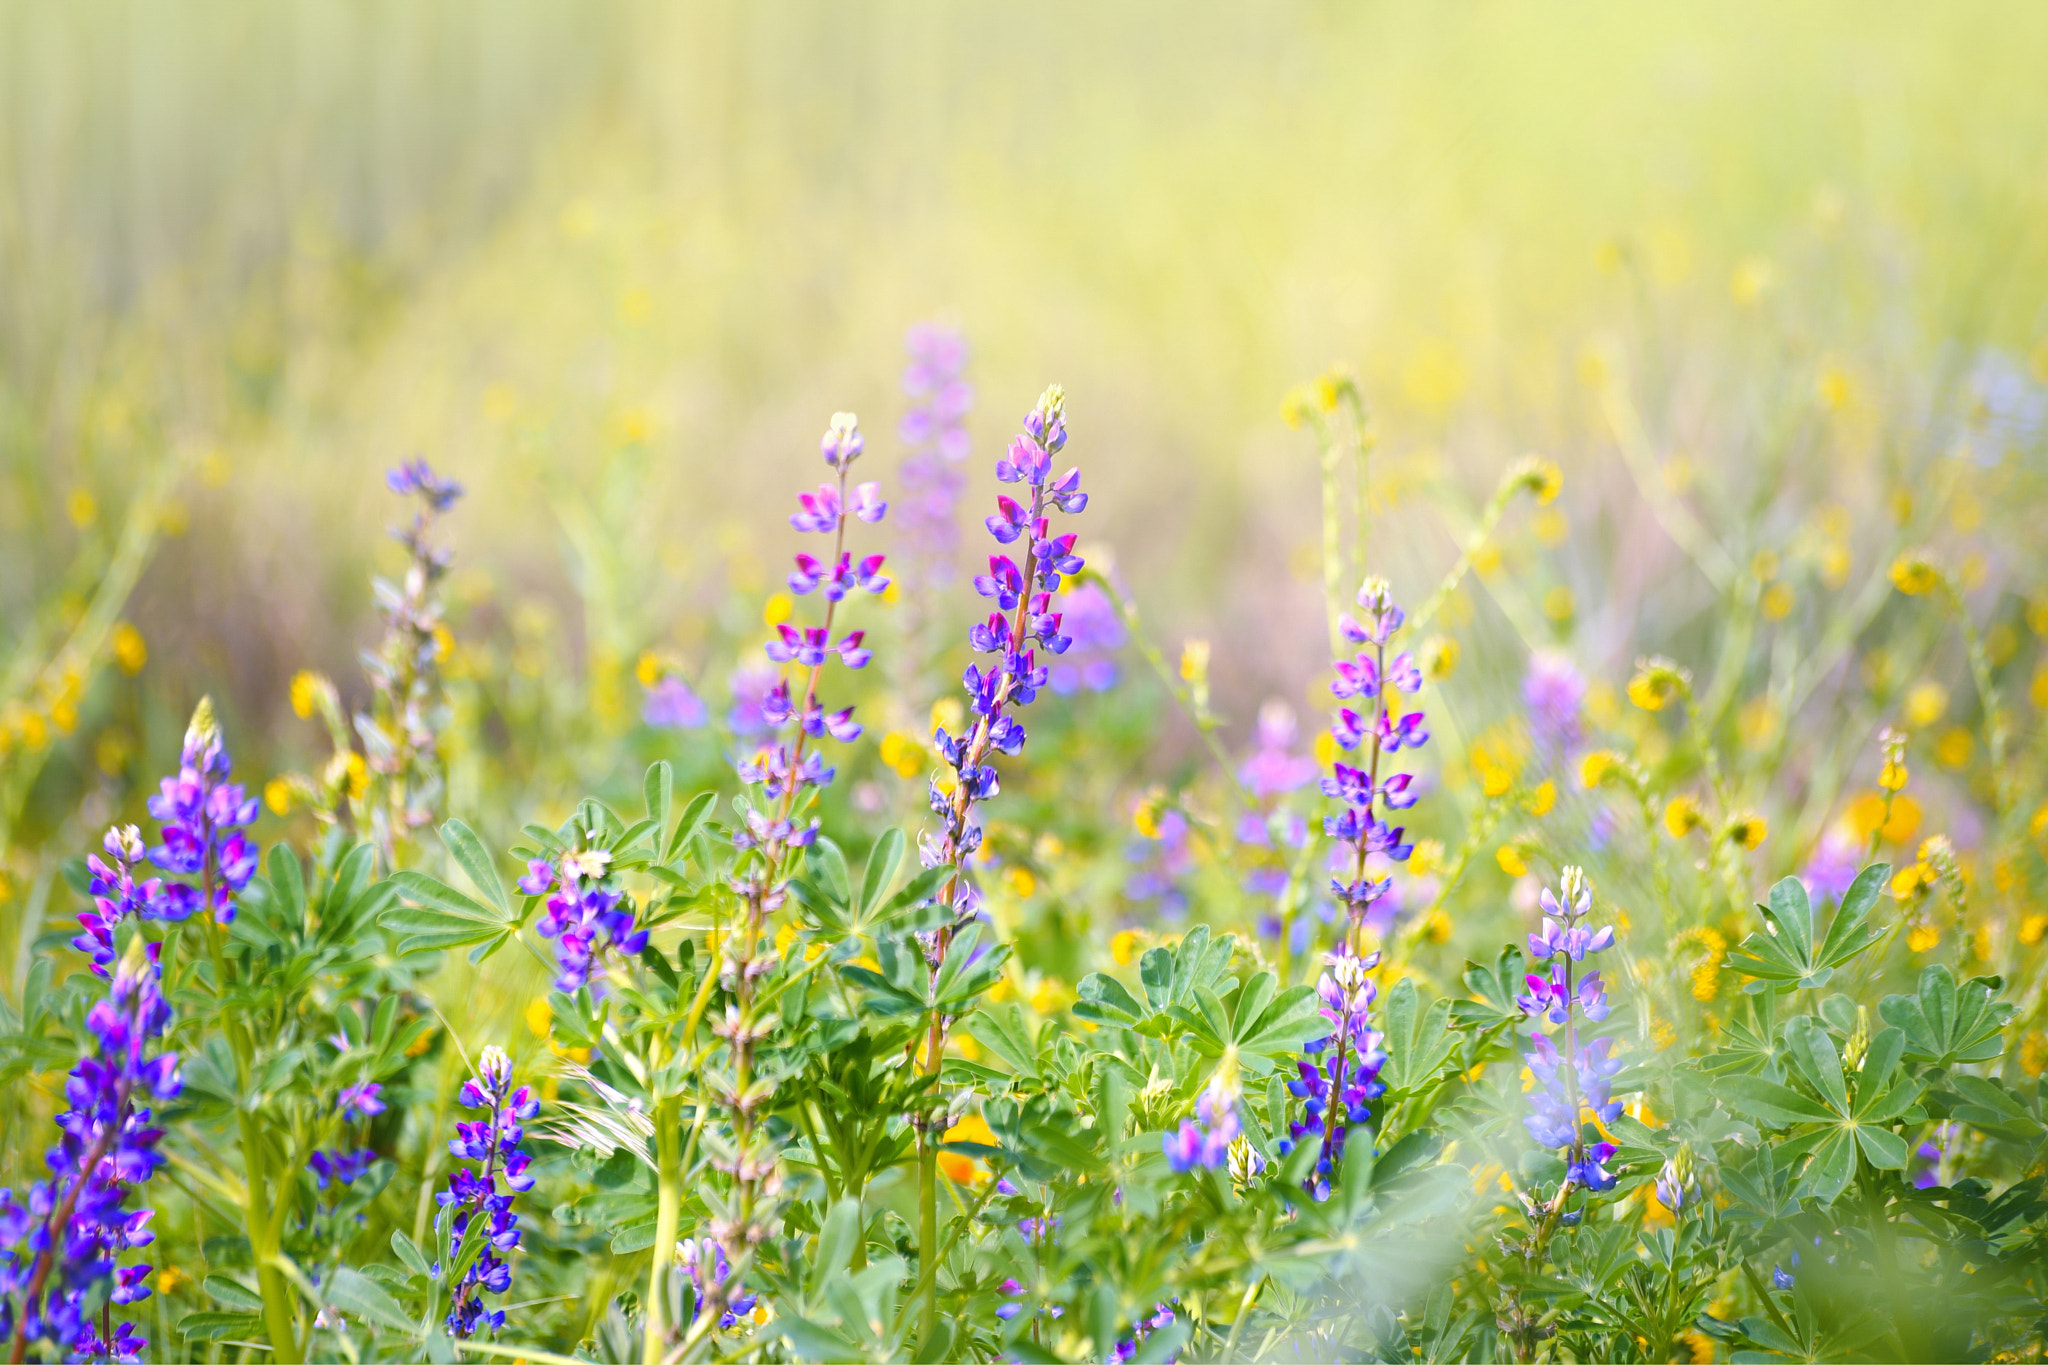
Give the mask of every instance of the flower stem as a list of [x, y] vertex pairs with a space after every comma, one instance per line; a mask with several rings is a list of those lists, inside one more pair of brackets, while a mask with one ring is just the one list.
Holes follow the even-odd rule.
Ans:
[[665, 1100], [657, 1109], [654, 1118], [657, 1148], [657, 1214], [645, 1308], [645, 1332], [642, 1365], [660, 1365], [667, 1345], [666, 1309], [668, 1300], [668, 1282], [677, 1242], [681, 1197], [681, 1177], [680, 1130], [676, 1099]]

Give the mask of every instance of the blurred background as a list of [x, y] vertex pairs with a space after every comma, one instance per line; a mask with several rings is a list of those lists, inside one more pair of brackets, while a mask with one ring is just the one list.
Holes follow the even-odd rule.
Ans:
[[[1855, 601], [1859, 631], [1901, 538], [1949, 543], [2013, 660], [2037, 564], [2048, 351], [2048, 11], [2032, 5], [1390, 5], [598, 4], [561, 0], [163, 5], [0, 3], [0, 628], [0, 854], [16, 895], [154, 784], [198, 695], [212, 692], [251, 783], [326, 753], [318, 728], [292, 713], [290, 679], [317, 667], [360, 703], [358, 653], [380, 635], [369, 579], [400, 564], [382, 470], [419, 454], [469, 489], [446, 523], [458, 730], [450, 739], [452, 797], [514, 824], [667, 754], [718, 771], [720, 741], [643, 724], [644, 686], [673, 674], [722, 712], [731, 668], [759, 642], [795, 538], [784, 522], [834, 410], [864, 417], [870, 478], [896, 479], [906, 329], [937, 320], [965, 336], [974, 391], [960, 559], [978, 558], [991, 461], [1047, 381], [1066, 385], [1072, 444], [1095, 499], [1078, 527], [1173, 660], [1186, 637], [1209, 640], [1215, 708], [1238, 751], [1267, 698], [1308, 710], [1326, 673], [1317, 442], [1282, 417], [1288, 390], [1338, 360], [1354, 367], [1376, 434], [1366, 558], [1414, 602], [1443, 574], [1503, 468], [1528, 451], [1563, 467], [1564, 495], [1535, 515], [1517, 510], [1444, 615], [1465, 660], [1438, 705], [1468, 738], [1511, 709], [1532, 651], [1561, 650], [1611, 695], [1650, 648], [1710, 671], [1729, 600], [1759, 600], [1794, 661]], [[962, 657], [871, 670], [870, 733], [919, 732]], [[1192, 762], [1194, 730], [1180, 721], [1130, 752], [1130, 782]], [[1797, 710], [1832, 695], [1815, 680], [1744, 722], [1798, 752]], [[912, 608], [951, 630], [975, 605], [959, 583]]]

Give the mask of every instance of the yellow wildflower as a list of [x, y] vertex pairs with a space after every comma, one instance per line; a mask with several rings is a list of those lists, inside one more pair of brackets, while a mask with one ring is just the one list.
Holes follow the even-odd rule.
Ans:
[[1762, 816], [1752, 811], [1741, 811], [1732, 816], [1725, 831], [1726, 837], [1746, 850], [1754, 851], [1768, 835], [1768, 824]]
[[1895, 560], [1890, 570], [1891, 580], [1899, 592], [1910, 596], [1923, 595], [1934, 590], [1943, 580], [1943, 572], [1925, 550], [1905, 552]]
[[1114, 960], [1119, 966], [1128, 965], [1137, 955], [1142, 943], [1142, 937], [1138, 930], [1124, 929], [1113, 935], [1111, 941], [1111, 953]]
[[1796, 603], [1795, 594], [1789, 586], [1783, 583], [1774, 583], [1761, 595], [1760, 608], [1765, 619], [1775, 622], [1783, 620], [1790, 615]]
[[270, 779], [264, 786], [264, 803], [275, 815], [283, 816], [289, 813], [293, 795], [293, 785], [289, 779], [283, 776], [277, 776]]
[[1621, 767], [1625, 760], [1622, 755], [1612, 750], [1602, 749], [1588, 752], [1581, 761], [1581, 781], [1587, 789], [1597, 788], [1609, 773]]
[[1554, 782], [1547, 780], [1538, 785], [1530, 797], [1527, 808], [1530, 814], [1539, 817], [1546, 815], [1554, 808], [1557, 797], [1557, 790]]
[[1959, 770], [1967, 766], [1972, 755], [1974, 744], [1973, 737], [1969, 731], [1961, 727], [1950, 727], [1938, 739], [1935, 746], [1935, 756], [1938, 763], [1952, 771]]
[[2018, 935], [2020, 943], [2031, 946], [2040, 942], [2045, 932], [2048, 932], [2048, 914], [2036, 914], [2026, 915], [2022, 920]]
[[1636, 673], [1628, 685], [1628, 694], [1632, 702], [1641, 709], [1652, 712], [1660, 711], [1673, 700], [1690, 691], [1690, 674], [1669, 660], [1660, 656], [1638, 659]]
[[115, 662], [122, 672], [132, 676], [140, 672], [147, 660], [148, 652], [146, 641], [139, 630], [129, 622], [120, 622], [114, 628], [111, 639], [111, 651]]
[[903, 730], [892, 730], [884, 735], [879, 746], [882, 762], [901, 778], [908, 779], [916, 777], [925, 765], [926, 754], [924, 745], [917, 736]]
[[1939, 929], [1931, 923], [1921, 923], [1913, 926], [1908, 932], [1907, 943], [1910, 951], [1917, 953], [1927, 952], [1938, 944], [1940, 937]]
[[550, 1003], [545, 996], [536, 996], [523, 1011], [523, 1019], [530, 1032], [538, 1038], [547, 1038], [551, 1030], [552, 1014]]
[[785, 592], [778, 592], [771, 595], [764, 604], [763, 617], [764, 624], [771, 628], [779, 626], [791, 619], [794, 612], [794, 601], [791, 595]]
[[1681, 794], [1669, 802], [1664, 813], [1663, 822], [1671, 837], [1682, 838], [1705, 824], [1705, 818], [1698, 799], [1688, 794]]
[[[1455, 670], [1460, 658], [1460, 648], [1455, 640], [1438, 634], [1425, 641], [1418, 652], [1419, 661], [1426, 678], [1439, 682], [1449, 679]], [[2048, 668], [2044, 668], [2044, 675], [2048, 675]]]
[[1030, 870], [1022, 866], [1012, 865], [1004, 869], [1002, 877], [1003, 884], [1010, 893], [1019, 899], [1028, 899], [1036, 891], [1036, 878]]
[[1528, 868], [1519, 851], [1511, 844], [1503, 844], [1497, 850], [1496, 859], [1501, 869], [1511, 877], [1520, 877], [1527, 874]]

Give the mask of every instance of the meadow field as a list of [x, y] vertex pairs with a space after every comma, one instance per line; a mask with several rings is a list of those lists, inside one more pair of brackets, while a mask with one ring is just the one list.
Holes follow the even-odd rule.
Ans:
[[158, 5], [0, 5], [0, 1337], [25, 1360], [2037, 1360], [2048, 1350], [2048, 31], [2032, 6], [571, 4], [566, 0]]

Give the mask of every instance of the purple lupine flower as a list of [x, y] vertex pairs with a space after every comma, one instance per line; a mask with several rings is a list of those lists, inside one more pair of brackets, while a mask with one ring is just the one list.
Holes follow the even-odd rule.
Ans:
[[116, 936], [120, 924], [127, 919], [168, 919], [161, 877], [138, 882], [133, 870], [145, 858], [145, 845], [138, 827], [132, 825], [109, 828], [101, 846], [107, 858], [89, 854], [87, 862], [95, 908], [78, 916], [83, 933], [72, 940], [73, 946], [92, 957], [92, 972], [105, 979], [118, 955]]
[[1151, 905], [1155, 913], [1168, 920], [1180, 920], [1187, 912], [1187, 898], [1179, 883], [1192, 869], [1194, 859], [1189, 843], [1189, 827], [1186, 817], [1178, 810], [1166, 809], [1149, 822], [1151, 833], [1143, 836], [1144, 824], [1139, 825], [1142, 837], [1133, 841], [1127, 850], [1127, 858], [1135, 867], [1123, 885], [1123, 896], [1134, 902]]
[[308, 1169], [313, 1170], [319, 1190], [327, 1190], [331, 1184], [349, 1185], [362, 1176], [377, 1159], [377, 1153], [367, 1148], [352, 1152], [316, 1150], [308, 1159]]
[[1523, 683], [1523, 696], [1531, 732], [1539, 756], [1553, 765], [1568, 759], [1583, 741], [1582, 709], [1587, 690], [1586, 680], [1571, 662], [1561, 655], [1542, 651], [1533, 656]]
[[1862, 847], [1849, 831], [1837, 827], [1823, 835], [1799, 876], [1811, 899], [1816, 902], [1829, 899], [1838, 900], [1847, 890], [1860, 870]]
[[[1172, 1306], [1157, 1303], [1152, 1314], [1133, 1323], [1132, 1336], [1117, 1341], [1113, 1353], [1113, 1358], [1119, 1365], [1132, 1359], [1143, 1341], [1154, 1332], [1173, 1324], [1176, 1316]], [[1179, 1360], [1176, 1354], [1167, 1358], [1168, 1365]]]
[[387, 472], [386, 480], [389, 490], [401, 496], [420, 495], [435, 513], [444, 512], [462, 496], [463, 488], [461, 484], [437, 475], [423, 458], [416, 458]]
[[899, 425], [899, 436], [909, 451], [898, 470], [903, 493], [900, 517], [910, 587], [939, 587], [951, 581], [958, 542], [955, 509], [967, 482], [960, 466], [969, 454], [970, 444], [964, 421], [973, 404], [973, 389], [963, 378], [968, 346], [957, 333], [929, 323], [912, 327], [905, 343], [911, 358], [903, 374], [903, 390], [913, 403]]
[[1540, 1146], [1566, 1149], [1567, 1181], [1597, 1192], [1610, 1188], [1616, 1179], [1604, 1166], [1615, 1150], [1609, 1142], [1585, 1143], [1582, 1120], [1589, 1114], [1603, 1124], [1616, 1120], [1622, 1103], [1611, 1095], [1611, 1081], [1622, 1061], [1612, 1054], [1613, 1040], [1604, 1036], [1581, 1044], [1577, 1027], [1581, 1014], [1591, 1023], [1604, 1020], [1610, 1007], [1598, 971], [1576, 976], [1576, 964], [1614, 944], [1613, 926], [1594, 929], [1585, 923], [1593, 902], [1589, 882], [1580, 867], [1566, 867], [1556, 896], [1546, 887], [1539, 898], [1544, 914], [1542, 933], [1529, 935], [1530, 954], [1542, 971], [1529, 973], [1517, 1002], [1525, 1014], [1546, 1019], [1562, 1029], [1555, 1035], [1536, 1032], [1524, 1059], [1538, 1084], [1529, 1097], [1531, 1112], [1523, 1121]]
[[[465, 1339], [481, 1329], [496, 1332], [504, 1322], [503, 1309], [486, 1312], [481, 1297], [484, 1292], [503, 1294], [510, 1286], [511, 1266], [502, 1256], [519, 1246], [518, 1216], [512, 1211], [513, 1193], [531, 1189], [530, 1158], [520, 1147], [524, 1123], [537, 1115], [541, 1106], [528, 1085], [513, 1087], [511, 1063], [503, 1049], [490, 1045], [481, 1052], [475, 1075], [462, 1086], [459, 1098], [464, 1107], [487, 1111], [484, 1120], [458, 1123], [448, 1149], [456, 1158], [480, 1164], [477, 1169], [457, 1167], [448, 1188], [435, 1196], [442, 1207], [452, 1210], [451, 1232], [458, 1248], [469, 1233], [473, 1218], [481, 1216], [483, 1244], [455, 1289], [445, 1326], [452, 1336]], [[506, 1191], [498, 1191], [501, 1177]]]
[[794, 698], [789, 678], [777, 674], [756, 697], [754, 689], [766, 680], [757, 675], [735, 675], [734, 731], [763, 737], [753, 750], [734, 761], [743, 784], [763, 787], [775, 813], [749, 807], [734, 838], [738, 848], [802, 846], [815, 837], [816, 823], [798, 827], [793, 818], [806, 789], [828, 786], [837, 772], [808, 741], [825, 735], [849, 743], [862, 733], [849, 708], [827, 710], [817, 696], [823, 668], [835, 655], [846, 668], [862, 669], [873, 657], [859, 629], [834, 639], [834, 621], [841, 603], [855, 589], [878, 595], [889, 586], [880, 553], [856, 559], [844, 544], [849, 520], [878, 521], [887, 511], [876, 484], [863, 482], [847, 494], [848, 472], [865, 447], [855, 415], [838, 412], [821, 441], [821, 450], [838, 483], [821, 485], [817, 494], [800, 494], [801, 512], [790, 519], [797, 529], [834, 537], [828, 558], [798, 553], [788, 583], [797, 596], [817, 591], [826, 603], [819, 625], [780, 624], [764, 651], [773, 662], [808, 669], [800, 701]]
[[708, 713], [704, 703], [682, 678], [670, 676], [662, 678], [646, 690], [642, 718], [648, 726], [660, 729], [696, 729], [707, 722]]
[[1125, 627], [1109, 596], [1099, 584], [1091, 582], [1072, 587], [1060, 597], [1061, 620], [1059, 628], [1069, 643], [1050, 669], [1048, 684], [1055, 693], [1067, 696], [1079, 691], [1105, 692], [1115, 685], [1118, 675], [1114, 654], [1126, 643]]
[[596, 955], [604, 945], [631, 957], [645, 948], [650, 932], [637, 926], [630, 907], [609, 876], [610, 854], [603, 850], [581, 850], [562, 854], [557, 865], [538, 859], [530, 862], [527, 876], [519, 880], [519, 889], [527, 895], [549, 895], [535, 929], [544, 937], [556, 939], [559, 973], [554, 988], [571, 994], [587, 982], [605, 977], [605, 968]]
[[1370, 1026], [1370, 1010], [1377, 988], [1369, 973], [1380, 962], [1377, 951], [1361, 959], [1344, 943], [1324, 957], [1325, 969], [1316, 982], [1321, 1014], [1333, 1031], [1304, 1045], [1305, 1058], [1297, 1062], [1298, 1078], [1287, 1086], [1291, 1094], [1305, 1102], [1302, 1118], [1289, 1124], [1289, 1135], [1278, 1143], [1281, 1156], [1287, 1156], [1302, 1141], [1313, 1140], [1319, 1145], [1319, 1158], [1305, 1185], [1318, 1200], [1326, 1198], [1345, 1151], [1350, 1130], [1371, 1120], [1368, 1102], [1385, 1092], [1378, 1075], [1386, 1063], [1382, 1034]]
[[1293, 711], [1283, 702], [1269, 701], [1260, 710], [1256, 730], [1258, 747], [1240, 770], [1240, 780], [1253, 797], [1262, 799], [1299, 789], [1317, 776], [1318, 768], [1313, 756], [1294, 752], [1298, 726]]
[[1401, 810], [1413, 806], [1412, 774], [1379, 775], [1383, 756], [1420, 747], [1429, 739], [1420, 710], [1395, 718], [1390, 707], [1395, 694], [1418, 692], [1423, 677], [1407, 650], [1388, 657], [1387, 646], [1405, 623], [1405, 613], [1393, 601], [1387, 582], [1368, 578], [1355, 597], [1364, 619], [1341, 616], [1338, 629], [1345, 640], [1371, 648], [1348, 660], [1337, 660], [1331, 691], [1339, 700], [1359, 699], [1372, 703], [1368, 714], [1340, 707], [1329, 731], [1341, 751], [1364, 748], [1362, 767], [1336, 761], [1320, 786], [1325, 795], [1345, 802], [1344, 812], [1325, 819], [1325, 834], [1349, 848], [1349, 869], [1330, 883], [1332, 895], [1349, 913], [1355, 933], [1361, 931], [1371, 909], [1391, 889], [1391, 876], [1373, 875], [1367, 859], [1381, 854], [1389, 861], [1405, 861], [1414, 850], [1404, 830], [1378, 818], [1376, 809]]
[[1222, 1167], [1228, 1159], [1230, 1146], [1242, 1131], [1236, 1108], [1240, 1092], [1234, 1076], [1220, 1068], [1217, 1074], [1196, 1099], [1196, 1118], [1182, 1121], [1178, 1131], [1162, 1135], [1162, 1148], [1172, 1169], [1182, 1173], [1199, 1168]]
[[385, 1112], [386, 1106], [381, 1097], [382, 1084], [377, 1082], [365, 1082], [343, 1088], [337, 1095], [336, 1108], [347, 1118], [366, 1118]]
[[151, 1243], [151, 1209], [123, 1210], [129, 1188], [146, 1182], [165, 1159], [156, 1151], [163, 1130], [152, 1127], [146, 1099], [173, 1099], [182, 1088], [175, 1054], [146, 1055], [169, 1023], [171, 1013], [161, 994], [160, 945], [133, 942], [109, 980], [108, 995], [95, 1003], [84, 1021], [92, 1050], [73, 1067], [64, 1090], [69, 1108], [55, 1118], [63, 1135], [46, 1156], [53, 1178], [30, 1188], [25, 1203], [17, 1203], [11, 1190], [0, 1189], [0, 1337], [14, 1336], [17, 1357], [27, 1342], [48, 1339], [63, 1358], [136, 1357], [148, 1344], [125, 1322], [108, 1339], [101, 1336], [103, 1321], [87, 1306], [101, 1280], [111, 1281], [106, 1300], [116, 1306], [148, 1298], [150, 1265], [117, 1265], [121, 1252]]
[[[1050, 509], [1076, 514], [1086, 506], [1076, 469], [1053, 480], [1050, 462], [1065, 446], [1064, 393], [1056, 384], [1046, 390], [995, 468], [999, 482], [1023, 484], [1029, 499], [1000, 498], [1000, 519], [990, 519], [999, 541], [1024, 546], [1021, 564], [1005, 553], [989, 557], [990, 572], [973, 580], [977, 594], [993, 600], [998, 612], [969, 636], [975, 652], [993, 656], [986, 669], [971, 663], [962, 678], [976, 722], [968, 734], [956, 739], [940, 729], [934, 739], [954, 774], [949, 789], [934, 781], [929, 792], [930, 808], [944, 821], [940, 832], [921, 836], [920, 853], [926, 867], [947, 865], [960, 870], [981, 844], [982, 828], [974, 816], [974, 804], [994, 795], [999, 786], [989, 759], [994, 751], [1015, 755], [1024, 744], [1024, 728], [1008, 710], [1029, 704], [1048, 683], [1049, 667], [1039, 662], [1038, 648], [1056, 656], [1069, 648], [1070, 638], [1062, 633], [1064, 613], [1052, 607], [1066, 577], [1080, 572], [1083, 562], [1072, 553], [1074, 537], [1051, 535]], [[943, 894], [956, 926], [978, 913], [980, 895], [966, 876], [956, 874]], [[936, 963], [953, 931], [947, 927], [922, 937], [928, 955]]]
[[166, 872], [198, 879], [198, 886], [169, 881], [162, 885], [160, 919], [182, 920], [203, 909], [211, 912], [219, 925], [231, 922], [235, 914], [234, 896], [244, 889], [257, 869], [258, 846], [241, 831], [258, 817], [259, 800], [247, 796], [242, 786], [226, 781], [232, 768], [208, 699], [202, 699], [185, 734], [179, 774], [162, 780], [160, 792], [148, 799], [148, 810], [162, 825], [162, 844], [149, 850], [149, 860]]
[[733, 1273], [725, 1246], [713, 1237], [701, 1238], [686, 1238], [677, 1243], [677, 1264], [689, 1277], [695, 1287], [699, 1303], [714, 1290], [718, 1291], [724, 1307], [719, 1324], [720, 1330], [729, 1330], [738, 1325], [754, 1310], [759, 1294], [746, 1291], [738, 1285], [727, 1283]]

